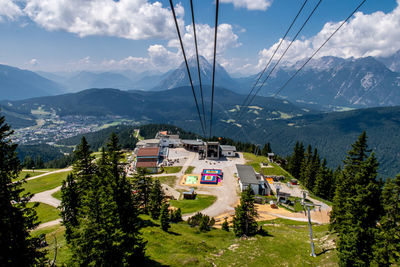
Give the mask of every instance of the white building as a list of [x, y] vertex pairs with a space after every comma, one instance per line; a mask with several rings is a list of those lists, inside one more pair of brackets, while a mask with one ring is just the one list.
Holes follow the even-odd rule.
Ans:
[[225, 145], [220, 145], [221, 153], [222, 156], [229, 157], [235, 157], [236, 155], [236, 148], [235, 146]]
[[264, 179], [261, 175], [257, 175], [254, 170], [252, 166], [237, 164], [236, 165], [237, 171], [240, 189], [243, 191], [250, 185], [255, 195], [267, 195], [271, 194], [271, 189], [269, 185]]

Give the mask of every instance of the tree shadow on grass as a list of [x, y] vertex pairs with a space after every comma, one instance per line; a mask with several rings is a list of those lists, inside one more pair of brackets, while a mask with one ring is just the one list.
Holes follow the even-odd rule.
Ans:
[[139, 266], [149, 266], [154, 267], [152, 266], [157, 267], [166, 267], [170, 265], [167, 265], [163, 264], [151, 259], [147, 256], [146, 257], [142, 264], [138, 265]]
[[260, 228], [257, 232], [257, 236], [258, 235], [265, 237], [273, 237], [273, 235], [272, 235], [266, 230], [261, 228], [261, 230]]
[[334, 250], [334, 248], [330, 248], [328, 249], [324, 249], [320, 252], [315, 254], [317, 255], [315, 256], [319, 256], [324, 254], [329, 251]]
[[180, 235], [182, 234], [178, 233], [171, 231], [166, 231], [166, 233], [177, 236], [182, 236]]
[[160, 227], [160, 225], [151, 220], [142, 220], [140, 224], [141, 224], [141, 227]]

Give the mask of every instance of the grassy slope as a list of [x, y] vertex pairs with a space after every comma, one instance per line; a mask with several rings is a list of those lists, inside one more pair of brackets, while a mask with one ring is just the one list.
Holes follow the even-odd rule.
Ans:
[[195, 168], [194, 166], [188, 166], [188, 167], [185, 172], [185, 174], [192, 174], [192, 173]]
[[[282, 175], [290, 179], [293, 177], [285, 170], [278, 165], [274, 163], [270, 163], [267, 158], [268, 157], [262, 156], [255, 156], [254, 154], [250, 153], [243, 153], [247, 165], [251, 165], [255, 170], [255, 171], [260, 173], [261, 172], [261, 170], [264, 175]], [[273, 166], [273, 168], [261, 168], [261, 167], [260, 163], [264, 162], [268, 163], [271, 166]]]
[[171, 174], [180, 172], [182, 168], [182, 166], [173, 166], [169, 167], [163, 167], [164, 172], [163, 170], [163, 172], [167, 174]]
[[153, 177], [153, 179], [159, 179], [162, 184], [165, 184], [171, 186], [169, 187], [174, 187], [175, 185], [175, 184], [177, 177], [175, 176], [160, 176], [158, 177]]
[[52, 194], [52, 198], [53, 197], [61, 201], [61, 190], [58, 191]]
[[[39, 203], [39, 206], [37, 207], [36, 208], [37, 215], [40, 222], [41, 223], [43, 223], [55, 220], [61, 217], [59, 215], [59, 210], [51, 206], [44, 203]], [[28, 206], [31, 207], [35, 204], [31, 202], [32, 203], [28, 203]]]
[[[280, 219], [263, 224], [263, 229], [268, 230], [269, 236], [257, 236], [247, 239], [237, 239], [233, 233], [215, 229], [205, 233], [200, 232], [195, 228], [191, 228], [185, 223], [171, 224], [170, 233], [163, 232], [160, 228], [158, 221], [153, 221], [147, 216], [141, 216], [151, 225], [142, 229], [143, 237], [148, 242], [146, 252], [151, 261], [147, 266], [157, 266], [157, 263], [172, 266], [212, 266], [212, 262], [217, 266], [337, 266], [336, 250], [330, 250], [324, 253], [321, 247], [324, 243], [321, 239], [328, 235], [328, 225], [319, 226], [315, 225], [313, 227], [317, 258], [309, 257], [310, 251], [308, 229], [307, 224]], [[53, 259], [54, 253], [54, 233], [57, 238], [58, 250], [57, 265], [64, 264], [70, 254], [63, 235], [64, 229], [61, 225], [34, 231], [34, 234], [46, 233], [49, 244], [49, 258]], [[275, 222], [275, 226], [270, 223]]]
[[19, 174], [18, 178], [15, 180], [20, 180], [24, 178], [25, 178], [26, 175], [29, 174], [31, 178], [32, 177], [37, 176], [42, 174], [46, 174], [43, 172], [39, 172], [25, 171], [21, 171]]
[[64, 172], [51, 174], [35, 179], [27, 181], [27, 183], [23, 185], [23, 186], [27, 192], [30, 192], [34, 194], [37, 193], [49, 190], [57, 187], [61, 185], [62, 181], [66, 178], [69, 172]]
[[182, 213], [191, 213], [203, 210], [213, 204], [216, 200], [216, 196], [208, 195], [198, 195], [197, 194], [196, 199], [192, 200], [183, 199], [179, 200], [171, 200], [170, 202], [171, 206], [178, 208], [181, 208]]

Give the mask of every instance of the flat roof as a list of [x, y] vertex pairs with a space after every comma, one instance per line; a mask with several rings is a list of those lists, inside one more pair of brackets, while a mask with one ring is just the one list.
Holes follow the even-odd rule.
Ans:
[[137, 168], [146, 168], [157, 167], [157, 162], [137, 162], [136, 165]]
[[244, 165], [240, 164], [236, 164], [236, 166], [239, 178], [240, 179], [242, 183], [251, 184], [259, 184], [259, 182], [257, 178], [254, 170], [252, 166]]
[[147, 148], [139, 148], [137, 155], [139, 157], [158, 157], [159, 155], [159, 148], [157, 147], [151, 147]]
[[236, 151], [236, 147], [235, 146], [225, 145], [220, 145], [221, 149], [227, 151]]
[[204, 142], [201, 140], [182, 140], [180, 141], [184, 144], [191, 145], [204, 145]]

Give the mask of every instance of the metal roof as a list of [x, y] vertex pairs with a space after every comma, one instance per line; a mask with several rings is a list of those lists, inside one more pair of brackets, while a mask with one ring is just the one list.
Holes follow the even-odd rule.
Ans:
[[204, 145], [204, 142], [201, 140], [182, 140], [180, 141], [184, 144], [191, 145]]
[[236, 151], [236, 147], [235, 146], [225, 145], [220, 145], [221, 149], [225, 151]]
[[237, 171], [239, 178], [242, 183], [249, 184], [259, 184], [259, 182], [257, 178], [254, 170], [252, 166], [237, 164], [236, 165]]
[[149, 147], [150, 148], [139, 148], [137, 155], [139, 157], [158, 157], [159, 155], [159, 148], [157, 147], [153, 148]]

